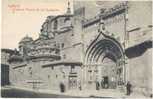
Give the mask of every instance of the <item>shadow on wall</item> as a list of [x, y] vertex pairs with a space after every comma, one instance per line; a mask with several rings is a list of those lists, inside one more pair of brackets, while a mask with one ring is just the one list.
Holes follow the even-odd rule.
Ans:
[[132, 58], [140, 56], [149, 48], [152, 48], [152, 41], [148, 41], [144, 42], [138, 45], [132, 47], [125, 50], [125, 53], [128, 58]]
[[1, 64], [1, 86], [9, 85], [10, 84], [9, 77], [9, 65]]

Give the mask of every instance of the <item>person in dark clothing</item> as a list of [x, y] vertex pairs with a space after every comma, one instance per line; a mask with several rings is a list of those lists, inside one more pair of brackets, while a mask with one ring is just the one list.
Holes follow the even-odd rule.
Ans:
[[130, 82], [128, 81], [126, 86], [127, 94], [128, 95], [132, 94], [131, 93], [131, 88], [132, 86]]
[[96, 90], [99, 90], [100, 85], [98, 81], [96, 83]]
[[82, 90], [81, 83], [80, 81], [79, 84], [79, 89]]
[[151, 93], [150, 98], [152, 98], [153, 94], [152, 95]]
[[104, 88], [103, 79], [101, 82], [101, 88]]
[[61, 92], [65, 92], [65, 85], [62, 83], [60, 83], [60, 90]]

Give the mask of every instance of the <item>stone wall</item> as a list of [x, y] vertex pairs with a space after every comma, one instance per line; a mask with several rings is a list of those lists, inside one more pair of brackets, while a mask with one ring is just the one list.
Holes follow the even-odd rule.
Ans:
[[133, 90], [137, 92], [140, 92], [145, 94], [147, 94], [145, 93], [150, 91], [150, 94], [151, 92], [152, 88], [151, 90], [152, 84], [151, 86], [152, 82], [152, 60], [151, 62], [152, 56], [151, 57], [152, 53], [151, 55], [152, 51], [152, 48], [150, 48], [146, 50], [141, 56], [129, 59], [129, 80], [132, 84], [133, 86]]

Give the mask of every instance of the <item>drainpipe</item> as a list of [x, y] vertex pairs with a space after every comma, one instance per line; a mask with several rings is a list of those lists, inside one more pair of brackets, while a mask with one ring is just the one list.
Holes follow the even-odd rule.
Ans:
[[[124, 51], [124, 56], [123, 56], [124, 58], [123, 62], [125, 63], [123, 63], [124, 67], [124, 75], [123, 73], [124, 81], [125, 85], [126, 84], [128, 79], [127, 80], [127, 76], [125, 75], [129, 74], [127, 72], [128, 68], [127, 70], [128, 67], [126, 67], [126, 59], [125, 50], [127, 42], [128, 37], [126, 36], [128, 35], [127, 32], [127, 23], [128, 15], [127, 17], [128, 12], [128, 8], [127, 6], [125, 9], [124, 18], [125, 22], [124, 27], [124, 34], [125, 32], [124, 37], [124, 43], [123, 47]], [[125, 2], [128, 7], [128, 5], [128, 1]]]

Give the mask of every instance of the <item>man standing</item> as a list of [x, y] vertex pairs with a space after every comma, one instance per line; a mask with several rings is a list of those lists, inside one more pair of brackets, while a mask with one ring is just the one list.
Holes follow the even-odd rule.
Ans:
[[130, 95], [131, 93], [131, 88], [132, 86], [128, 80], [126, 87], [127, 93], [127, 95]]
[[96, 90], [99, 90], [100, 85], [98, 81], [96, 81]]
[[60, 90], [61, 92], [65, 92], [65, 85], [62, 83], [60, 83]]

